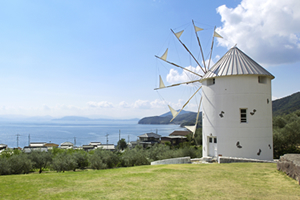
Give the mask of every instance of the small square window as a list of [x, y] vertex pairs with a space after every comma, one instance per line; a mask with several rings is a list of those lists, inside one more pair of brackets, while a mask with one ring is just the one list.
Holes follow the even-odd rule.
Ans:
[[240, 109], [240, 122], [243, 123], [247, 123], [247, 109]]
[[209, 139], [209, 143], [212, 143], [212, 138], [210, 137]]
[[214, 143], [217, 143], [217, 138], [214, 138]]
[[215, 83], [215, 78], [210, 78], [212, 79], [208, 79], [207, 82], [207, 86], [214, 85]]
[[258, 76], [258, 83], [263, 83], [263, 84], [267, 83], [267, 77], [265, 76]]

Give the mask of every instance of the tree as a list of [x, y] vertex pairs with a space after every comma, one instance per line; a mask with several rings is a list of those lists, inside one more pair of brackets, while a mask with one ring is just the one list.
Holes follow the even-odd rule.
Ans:
[[73, 153], [73, 157], [75, 160], [77, 164], [77, 166], [76, 167], [80, 169], [84, 169], [85, 168], [89, 166], [87, 165], [89, 165], [87, 152], [80, 150], [82, 151], [77, 151]]
[[66, 154], [68, 153], [64, 152], [56, 155], [53, 159], [52, 164], [52, 168], [58, 172], [64, 171], [63, 172], [70, 170], [72, 170], [76, 169], [77, 165], [77, 164], [74, 158], [71, 154]]
[[292, 113], [286, 115], [276, 116], [273, 120], [273, 144], [274, 158], [278, 158], [282, 155], [288, 153], [300, 153], [300, 147], [299, 149], [300, 143], [300, 110], [299, 110]]
[[52, 156], [51, 152], [32, 151], [29, 155], [30, 160], [34, 163], [33, 166], [34, 168], [39, 169], [39, 173], [42, 173], [42, 170], [48, 166], [51, 162], [52, 160]]
[[91, 169], [102, 169], [111, 168], [115, 167], [118, 163], [119, 161], [119, 157], [115, 154], [110, 151], [105, 150], [101, 149], [96, 149], [93, 154], [92, 153], [89, 159]]
[[28, 173], [33, 169], [32, 165], [34, 164], [32, 162], [29, 158], [28, 160], [28, 155], [24, 153], [19, 153], [21, 154], [14, 155], [9, 158], [8, 159], [11, 172], [11, 174], [24, 174]]
[[9, 158], [4, 157], [0, 157], [0, 175], [10, 175], [11, 173], [11, 169], [10, 164], [8, 160]]
[[125, 139], [123, 138], [119, 140], [117, 144], [118, 149], [122, 149], [122, 151], [127, 148], [127, 144]]

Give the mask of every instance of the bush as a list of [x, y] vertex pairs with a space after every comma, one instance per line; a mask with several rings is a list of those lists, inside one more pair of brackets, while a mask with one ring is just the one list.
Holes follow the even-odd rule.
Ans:
[[33, 165], [32, 161], [28, 158], [28, 155], [24, 153], [19, 153], [21, 154], [11, 156], [8, 160], [10, 168], [11, 174], [24, 174], [28, 173], [33, 169]]
[[67, 154], [67, 152], [65, 151], [62, 153], [57, 154], [53, 159], [52, 164], [53, 165], [51, 165], [54, 170], [58, 172], [64, 171], [63, 172], [70, 170], [75, 170], [77, 166], [77, 164], [74, 158], [71, 154]]
[[77, 164], [77, 168], [82, 169], [86, 169], [84, 168], [88, 167], [89, 163], [88, 160], [88, 156], [86, 152], [84, 151], [78, 151], [73, 153], [73, 157], [75, 160]]
[[90, 164], [90, 168], [99, 170], [100, 169], [112, 168], [116, 166], [117, 165], [119, 161], [119, 157], [115, 154], [110, 151], [105, 150], [101, 149], [96, 149], [92, 155], [91, 153], [89, 160]]
[[130, 150], [128, 149], [123, 153], [122, 158], [122, 162], [124, 167], [128, 167], [142, 165], [149, 165], [150, 163], [147, 158], [146, 150], [139, 146], [134, 147], [136, 148]]
[[11, 169], [10, 164], [8, 160], [9, 159], [5, 157], [3, 158], [0, 157], [0, 175], [7, 175], [11, 174]]
[[194, 146], [188, 146], [190, 147], [186, 147], [182, 149], [182, 155], [181, 157], [191, 156], [189, 157], [193, 158], [201, 158], [202, 156], [202, 148], [192, 147]]
[[43, 169], [49, 166], [52, 160], [52, 156], [51, 152], [32, 151], [28, 156], [29, 156], [29, 158], [33, 163], [33, 168], [38, 169], [39, 169], [39, 173], [41, 173]]

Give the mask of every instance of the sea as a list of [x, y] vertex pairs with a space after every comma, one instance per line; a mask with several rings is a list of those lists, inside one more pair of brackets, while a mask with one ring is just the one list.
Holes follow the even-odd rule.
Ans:
[[103, 144], [114, 144], [116, 145], [120, 138], [124, 138], [126, 142], [131, 141], [136, 141], [139, 135], [152, 132], [156, 133], [162, 136], [167, 136], [175, 130], [184, 130], [178, 125], [158, 125], [138, 124], [137, 121], [114, 121], [96, 122], [92, 121], [86, 122], [59, 122], [55, 121], [39, 122], [31, 122], [0, 122], [0, 144], [6, 144], [10, 148], [21, 147], [28, 146], [30, 142], [41, 142], [54, 143], [59, 145], [64, 142], [72, 142], [76, 146], [80, 146], [88, 144], [91, 142], [100, 142]]

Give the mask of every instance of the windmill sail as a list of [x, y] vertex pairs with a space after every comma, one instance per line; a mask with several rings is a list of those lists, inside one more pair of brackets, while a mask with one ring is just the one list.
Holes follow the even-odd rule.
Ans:
[[214, 36], [213, 34], [214, 37], [223, 38], [222, 36], [215, 31], [214, 32]]
[[189, 130], [194, 134], [196, 129], [196, 125], [192, 126], [184, 126], [185, 128]]
[[196, 93], [200, 92], [199, 91], [202, 87], [201, 85], [199, 88], [190, 98], [183, 106], [179, 111], [180, 112], [175, 112], [177, 113], [175, 117], [173, 117], [173, 120], [172, 118], [170, 122], [172, 122], [175, 118], [184, 108], [189, 102], [196, 94]]
[[168, 52], [168, 48], [167, 48], [164, 54], [160, 57], [161, 59], [166, 61]]
[[197, 32], [203, 30], [203, 29], [196, 26], [195, 25], [193, 19], [192, 22], [193, 23], [196, 36], [198, 43], [198, 44], [200, 48], [201, 53], [204, 67], [205, 70], [204, 70], [206, 73], [206, 65], [204, 56], [202, 48], [199, 37], [198, 36]]
[[198, 27], [194, 25], [194, 28], [196, 32], [204, 30], [204, 29]]
[[165, 88], [165, 86], [162, 80], [161, 76], [159, 76], [159, 80], [160, 80], [159, 84], [159, 88]]
[[176, 37], [179, 39], [182, 34], [184, 31], [183, 29], [182, 31], [175, 33]]
[[[154, 90], [162, 89], [167, 88], [173, 87], [185, 84], [188, 84], [186, 85], [193, 83], [201, 81], [199, 80], [195, 80], [191, 81], [185, 82], [173, 84], [168, 86], [155, 88]], [[163, 85], [163, 82], [162, 83]]]
[[176, 36], [178, 40], [188, 52], [192, 57], [194, 60], [198, 65], [204, 73], [205, 73], [205, 72], [202, 67], [198, 61], [191, 52], [186, 46], [179, 38], [181, 35], [183, 31], [176, 33], [171, 29], [172, 33]]
[[169, 108], [173, 117], [172, 121], [178, 114], [178, 112], [169, 105], [168, 106]]

